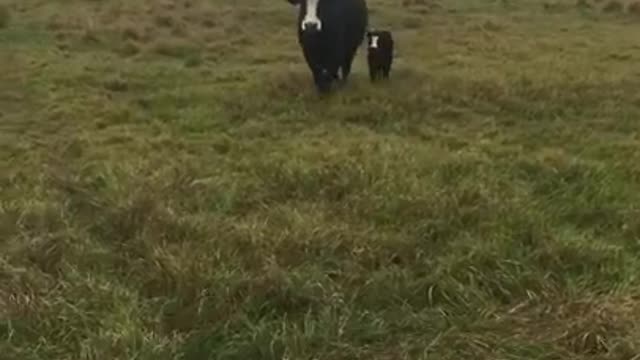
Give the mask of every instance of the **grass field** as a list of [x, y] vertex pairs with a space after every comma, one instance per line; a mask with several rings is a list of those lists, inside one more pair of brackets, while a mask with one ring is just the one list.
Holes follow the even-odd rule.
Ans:
[[640, 5], [602, 1], [370, 0], [372, 26], [393, 29], [399, 51], [390, 83], [369, 84], [364, 54], [360, 50], [349, 85], [328, 98], [318, 98], [295, 40], [295, 9], [282, 0], [4, 0], [0, 2], [0, 358], [4, 360], [111, 359], [226, 359], [390, 360], [413, 359], [640, 359]]

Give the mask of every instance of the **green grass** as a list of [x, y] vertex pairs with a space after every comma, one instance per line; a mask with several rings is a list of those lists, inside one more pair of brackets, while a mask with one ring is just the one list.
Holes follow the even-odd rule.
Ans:
[[388, 84], [369, 84], [363, 51], [359, 52], [350, 84], [328, 98], [318, 98], [296, 43], [293, 10], [285, 1], [259, 0], [111, 1], [5, 1], [0, 15], [0, 358], [9, 360], [64, 359], [374, 359], [636, 359], [640, 351], [640, 96], [638, 92], [640, 27], [633, 4], [611, 13], [607, 1], [420, 1], [370, 0], [372, 25], [394, 30], [399, 55]]

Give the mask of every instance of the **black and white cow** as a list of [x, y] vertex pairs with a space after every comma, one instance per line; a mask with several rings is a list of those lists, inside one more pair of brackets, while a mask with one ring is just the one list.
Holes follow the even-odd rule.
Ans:
[[367, 57], [371, 82], [375, 81], [381, 77], [387, 79], [389, 75], [393, 61], [394, 51], [394, 42], [393, 37], [390, 31], [382, 30], [371, 30], [367, 32]]
[[320, 92], [329, 91], [334, 80], [340, 79], [339, 72], [344, 83], [351, 72], [351, 67], [358, 48], [363, 43], [368, 23], [368, 9], [365, 0], [287, 0], [290, 4], [299, 5], [299, 14], [297, 22], [298, 34], [298, 40], [303, 52], [304, 57], [312, 73], [315, 85]]

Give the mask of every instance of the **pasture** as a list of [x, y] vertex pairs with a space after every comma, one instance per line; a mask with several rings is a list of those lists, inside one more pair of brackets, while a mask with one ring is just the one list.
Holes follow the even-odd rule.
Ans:
[[296, 41], [294, 8], [282, 0], [5, 0], [0, 1], [0, 358], [8, 360], [108, 359], [131, 360], [269, 359], [366, 360], [437, 359], [639, 359], [640, 338], [640, 6], [631, 2], [511, 0], [369, 0], [371, 26], [393, 30], [397, 55], [389, 82], [369, 83], [364, 47], [359, 49], [349, 84], [328, 97], [318, 97]]

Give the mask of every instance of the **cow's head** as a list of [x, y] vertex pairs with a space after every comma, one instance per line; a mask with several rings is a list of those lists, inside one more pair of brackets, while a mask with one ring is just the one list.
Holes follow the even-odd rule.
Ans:
[[302, 14], [302, 20], [300, 25], [303, 32], [307, 32], [311, 33], [323, 31], [322, 30], [323, 25], [321, 20], [318, 15], [318, 8], [320, 0], [286, 0], [290, 3], [294, 5], [300, 5]]

